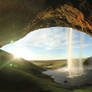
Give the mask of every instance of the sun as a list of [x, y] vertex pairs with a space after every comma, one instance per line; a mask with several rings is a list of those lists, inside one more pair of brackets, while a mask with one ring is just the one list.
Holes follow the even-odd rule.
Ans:
[[25, 58], [26, 60], [30, 60], [31, 58], [31, 54], [30, 53], [27, 49], [23, 48], [17, 48], [13, 50], [12, 51], [12, 52], [15, 58]]

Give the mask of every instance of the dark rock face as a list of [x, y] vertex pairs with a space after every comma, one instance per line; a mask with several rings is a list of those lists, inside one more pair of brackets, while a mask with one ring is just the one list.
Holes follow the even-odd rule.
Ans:
[[92, 57], [90, 57], [86, 59], [84, 63], [84, 65], [92, 66]]
[[65, 4], [64, 5], [60, 7], [53, 10], [54, 9], [50, 9], [43, 12], [39, 14], [38, 15], [35, 19], [34, 22], [33, 20], [31, 25], [28, 25], [30, 29], [28, 30], [32, 30], [45, 27], [58, 26], [71, 27], [85, 32], [91, 35], [91, 32], [92, 28], [90, 24], [85, 20], [83, 13], [82, 13], [77, 9], [69, 5]]
[[85, 32], [90, 35], [92, 36], [92, 1], [90, 0], [55, 0], [0, 0], [0, 46], [4, 45], [8, 43], [12, 40], [17, 40], [24, 36], [25, 35], [29, 32], [34, 30], [36, 29], [48, 27], [59, 26], [67, 27], [71, 27], [78, 30]]

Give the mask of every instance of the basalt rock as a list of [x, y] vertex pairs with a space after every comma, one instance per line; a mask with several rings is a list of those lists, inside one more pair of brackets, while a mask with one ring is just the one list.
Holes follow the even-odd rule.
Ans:
[[15, 41], [26, 35], [27, 33], [36, 29], [38, 29], [48, 27], [62, 26], [63, 27], [71, 27], [80, 31], [82, 31], [92, 36], [92, 1], [90, 0], [0, 0], [0, 46], [2, 46], [8, 43], [9, 43], [14, 40]]

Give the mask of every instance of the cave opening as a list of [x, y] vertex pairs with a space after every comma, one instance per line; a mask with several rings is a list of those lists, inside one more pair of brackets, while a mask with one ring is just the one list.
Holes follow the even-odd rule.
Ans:
[[[13, 54], [15, 58], [22, 58], [29, 61], [34, 63], [35, 64], [39, 63], [39, 62], [43, 63], [44, 62], [49, 62], [51, 63], [46, 63], [48, 64], [41, 66], [44, 67], [47, 69], [51, 68], [52, 69], [43, 72], [43, 73], [51, 76], [57, 83], [61, 83], [61, 85], [68, 87], [74, 87], [85, 84], [85, 83], [90, 82], [87, 80], [86, 82], [85, 79], [87, 76], [89, 79], [89, 73], [88, 69], [85, 69], [83, 64], [87, 58], [92, 57], [92, 52], [91, 54], [90, 49], [92, 49], [92, 43], [91, 45], [92, 38], [86, 34], [82, 32], [74, 30], [74, 29], [66, 27], [48, 27], [50, 28], [45, 28], [39, 29], [29, 33], [24, 37], [19, 40], [14, 42], [13, 40], [8, 44], [2, 47], [1, 49], [5, 51]], [[57, 67], [53, 67], [54, 65], [50, 62], [54, 62], [60, 63], [60, 64], [60, 65], [55, 64], [56, 66]], [[80, 81], [81, 79], [81, 82], [77, 82]], [[33, 62], [37, 61], [36, 62], [36, 63]], [[61, 62], [63, 63], [62, 65]], [[53, 69], [55, 70], [50, 70]], [[85, 73], [86, 71], [86, 75]]]

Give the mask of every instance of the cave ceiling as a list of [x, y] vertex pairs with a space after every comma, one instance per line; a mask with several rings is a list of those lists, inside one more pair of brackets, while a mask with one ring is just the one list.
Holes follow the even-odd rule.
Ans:
[[8, 43], [13, 40], [15, 41], [26, 35], [27, 33], [37, 29], [51, 27], [59, 26], [64, 27], [71, 27], [74, 29], [78, 29], [76, 30], [82, 31], [86, 33], [91, 36], [92, 36], [92, 0], [0, 0], [0, 46], [2, 46]]

